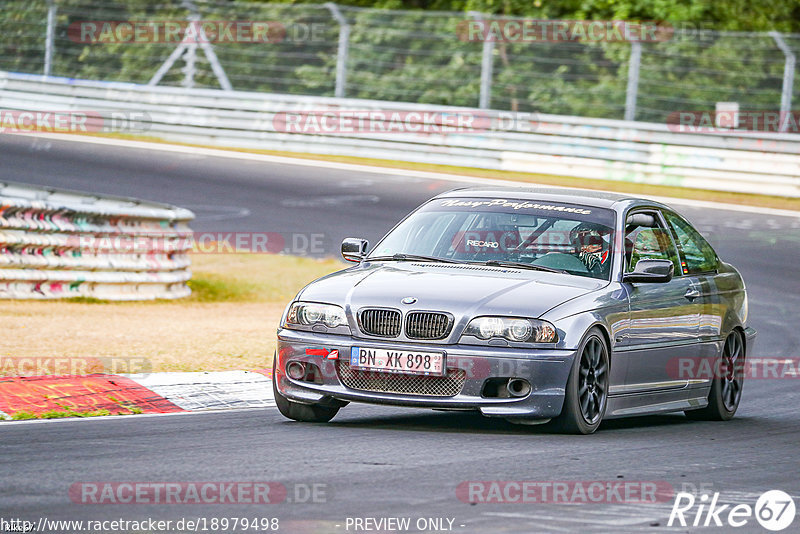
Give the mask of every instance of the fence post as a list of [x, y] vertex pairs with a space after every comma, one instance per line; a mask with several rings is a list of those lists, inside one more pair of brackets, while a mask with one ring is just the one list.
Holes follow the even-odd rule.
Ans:
[[44, 76], [50, 76], [52, 69], [52, 62], [54, 50], [54, 43], [56, 19], [57, 7], [54, 0], [48, 0], [47, 3], [48, 7], [47, 16], [46, 39], [45, 44], [44, 71]]
[[339, 33], [337, 55], [335, 90], [335, 97], [340, 98], [344, 98], [346, 93], [347, 67], [349, 48], [349, 37], [351, 28], [345, 16], [344, 17], [336, 4], [332, 2], [328, 2], [324, 4], [330, 12], [339, 25]]
[[642, 49], [640, 41], [631, 41], [631, 55], [629, 61], [628, 75], [625, 106], [624, 119], [630, 121], [635, 120], [637, 104], [638, 89], [640, 66]]
[[[479, 109], [488, 109], [490, 105], [491, 99], [493, 71], [493, 65], [494, 39], [488, 37], [488, 33], [483, 27], [483, 42], [481, 68], [481, 78], [480, 82]], [[473, 11], [469, 11], [469, 15], [473, 16], [477, 21], [482, 22], [485, 20], [482, 13]]]
[[795, 67], [795, 55], [782, 38], [781, 34], [776, 31], [768, 32], [778, 47], [785, 55], [785, 62], [783, 76], [782, 91], [780, 109], [780, 121], [779, 132], [785, 132], [788, 126], [788, 115], [791, 111], [792, 92]]

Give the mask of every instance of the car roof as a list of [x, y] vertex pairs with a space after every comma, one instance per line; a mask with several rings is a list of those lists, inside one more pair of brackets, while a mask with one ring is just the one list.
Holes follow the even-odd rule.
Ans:
[[672, 209], [662, 203], [621, 193], [590, 190], [534, 186], [510, 187], [498, 186], [479, 186], [454, 189], [436, 196], [435, 198], [471, 197], [484, 198], [500, 198], [513, 197], [514, 199], [570, 203], [602, 208], [614, 209], [620, 211], [636, 205], [653, 206]]

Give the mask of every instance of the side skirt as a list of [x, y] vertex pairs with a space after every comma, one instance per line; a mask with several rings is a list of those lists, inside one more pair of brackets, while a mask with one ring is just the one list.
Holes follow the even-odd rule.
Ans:
[[619, 395], [610, 395], [604, 420], [630, 416], [635, 416], [682, 411], [705, 407], [708, 403], [708, 388], [698, 388], [696, 389], [683, 389], [655, 392]]

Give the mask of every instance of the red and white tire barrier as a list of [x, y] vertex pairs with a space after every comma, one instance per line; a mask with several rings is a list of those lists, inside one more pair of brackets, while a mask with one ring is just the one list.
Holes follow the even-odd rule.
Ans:
[[168, 205], [121, 197], [103, 196], [0, 181], [0, 299], [55, 299], [79, 297], [91, 297], [109, 300], [130, 300], [173, 299], [188, 296], [191, 292], [187, 284], [191, 276], [188, 252], [192, 242], [188, 222], [194, 218], [192, 211]]

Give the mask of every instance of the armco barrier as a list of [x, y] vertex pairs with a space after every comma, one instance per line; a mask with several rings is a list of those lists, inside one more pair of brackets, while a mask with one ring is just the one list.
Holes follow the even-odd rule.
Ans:
[[[43, 111], [77, 111], [137, 113], [143, 130], [132, 132], [174, 141], [244, 148], [354, 156], [657, 184], [800, 198], [800, 135], [750, 132], [682, 133], [671, 130], [667, 124], [546, 115], [540, 115], [515, 123], [513, 128], [497, 127], [510, 113], [505, 112], [393, 102], [149, 86], [57, 78], [0, 72], [0, 109]], [[320, 110], [341, 111], [390, 110], [444, 113], [467, 113], [480, 118], [483, 126], [475, 131], [449, 133], [393, 132], [288, 133], [275, 126], [276, 114]]]
[[188, 222], [195, 217], [190, 210], [125, 198], [90, 195], [69, 191], [10, 183], [0, 183], [0, 298], [27, 299], [48, 299], [78, 297], [91, 297], [110, 300], [142, 300], [160, 298], [170, 299], [187, 296], [191, 291], [186, 283], [190, 278], [188, 250], [192, 243]]

